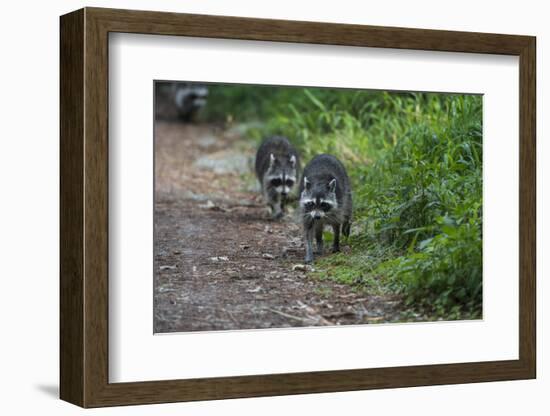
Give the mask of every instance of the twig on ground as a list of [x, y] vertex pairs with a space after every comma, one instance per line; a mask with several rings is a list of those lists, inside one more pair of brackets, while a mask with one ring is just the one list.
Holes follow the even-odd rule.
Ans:
[[268, 310], [272, 312], [287, 318], [296, 320], [302, 322], [311, 321], [311, 318], [304, 318], [296, 316], [274, 309], [270, 308], [265, 308]]
[[228, 315], [233, 322], [234, 324], [238, 326], [239, 324], [239, 323], [232, 313], [230, 313], [232, 312], [228, 310], [226, 311]]
[[329, 326], [334, 325], [334, 323], [324, 318], [322, 314], [321, 314], [311, 306], [307, 305], [302, 302], [298, 300], [297, 303], [311, 315], [315, 316], [317, 321], [322, 324], [324, 325], [328, 325]]

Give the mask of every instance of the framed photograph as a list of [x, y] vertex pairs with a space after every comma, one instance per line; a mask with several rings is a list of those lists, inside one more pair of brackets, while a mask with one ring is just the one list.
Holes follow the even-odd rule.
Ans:
[[61, 139], [60, 398], [83, 407], [92, 407], [525, 379], [536, 378], [535, 287], [535, 113], [535, 37], [91, 8], [61, 16]]

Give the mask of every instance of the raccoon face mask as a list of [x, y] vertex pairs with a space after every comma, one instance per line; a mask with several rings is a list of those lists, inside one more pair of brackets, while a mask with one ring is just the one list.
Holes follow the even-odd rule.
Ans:
[[296, 157], [292, 155], [286, 160], [277, 159], [273, 154], [270, 154], [270, 164], [267, 173], [268, 182], [267, 185], [272, 189], [282, 196], [286, 196], [290, 193], [296, 182]]
[[336, 209], [338, 206], [336, 195], [336, 179], [332, 179], [328, 183], [322, 182], [313, 182], [304, 177], [304, 189], [301, 195], [300, 204], [305, 214], [310, 216], [313, 219], [318, 220], [330, 215], [332, 210]]

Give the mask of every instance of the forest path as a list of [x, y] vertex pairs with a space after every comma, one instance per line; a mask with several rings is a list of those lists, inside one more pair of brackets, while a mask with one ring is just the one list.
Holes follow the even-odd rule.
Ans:
[[283, 221], [271, 221], [257, 189], [258, 185], [252, 172], [254, 152], [251, 142], [244, 139], [238, 127], [227, 130], [207, 125], [193, 125], [162, 121], [155, 125], [155, 294], [154, 318], [155, 332], [203, 331], [357, 324], [394, 321], [398, 318], [398, 300], [392, 297], [372, 296], [354, 292], [350, 286], [311, 278], [303, 265], [304, 252], [300, 225], [290, 214]]

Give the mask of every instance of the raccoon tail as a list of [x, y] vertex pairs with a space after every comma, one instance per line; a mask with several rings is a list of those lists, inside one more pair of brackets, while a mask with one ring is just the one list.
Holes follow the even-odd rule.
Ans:
[[350, 232], [350, 223], [349, 221], [345, 221], [342, 226], [342, 234], [347, 238], [349, 238]]

